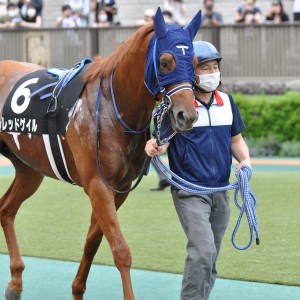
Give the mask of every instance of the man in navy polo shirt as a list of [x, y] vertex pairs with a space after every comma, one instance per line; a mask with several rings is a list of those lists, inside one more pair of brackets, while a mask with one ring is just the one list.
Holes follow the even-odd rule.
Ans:
[[[177, 133], [169, 143], [159, 147], [155, 138], [150, 139], [147, 143], [145, 149], [148, 156], [152, 157], [168, 151], [169, 164], [171, 170], [185, 180], [195, 184], [207, 187], [220, 187], [228, 185], [231, 171], [232, 155], [238, 161], [237, 172], [245, 164], [250, 166], [250, 160], [249, 151], [241, 133], [246, 127], [231, 95], [220, 92], [217, 89], [221, 81], [219, 65], [222, 58], [216, 48], [210, 43], [203, 41], [194, 42], [194, 50], [198, 60], [196, 71], [195, 100], [195, 107], [198, 112], [198, 119], [194, 124], [192, 130], [184, 133]], [[216, 263], [223, 237], [227, 228], [230, 215], [229, 196], [227, 191], [218, 192], [207, 195], [199, 195], [180, 190], [172, 184], [171, 188], [173, 200], [182, 226], [187, 238], [187, 255], [183, 277], [181, 293], [181, 300], [207, 300], [213, 287], [217, 276]]]

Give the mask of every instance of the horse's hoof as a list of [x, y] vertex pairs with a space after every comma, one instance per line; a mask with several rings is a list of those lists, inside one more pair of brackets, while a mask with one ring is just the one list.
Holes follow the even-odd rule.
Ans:
[[8, 286], [5, 290], [5, 299], [8, 300], [21, 300], [21, 293], [19, 293], [15, 291], [9, 287]]

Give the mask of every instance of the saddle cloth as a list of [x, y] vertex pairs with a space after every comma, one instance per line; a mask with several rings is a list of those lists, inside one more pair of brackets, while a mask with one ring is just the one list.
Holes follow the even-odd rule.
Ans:
[[[0, 131], [37, 134], [37, 135], [48, 134], [48, 117], [55, 115], [56, 121], [56, 126], [57, 134], [61, 134], [65, 133], [67, 125], [72, 117], [72, 109], [75, 105], [84, 87], [82, 79], [83, 69], [90, 60], [87, 59], [74, 66], [71, 70], [53, 69], [46, 69], [35, 71], [24, 76], [18, 81], [11, 91], [5, 103], [0, 124]], [[47, 114], [49, 108], [51, 108], [51, 114]]]

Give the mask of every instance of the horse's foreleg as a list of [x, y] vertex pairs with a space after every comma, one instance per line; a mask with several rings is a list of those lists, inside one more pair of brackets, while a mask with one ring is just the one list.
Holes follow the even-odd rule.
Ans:
[[[86, 241], [83, 254], [78, 271], [72, 285], [73, 300], [83, 300], [83, 295], [86, 289], [86, 283], [92, 262], [101, 242], [103, 235], [102, 231], [100, 229], [96, 219], [92, 212], [91, 221]], [[120, 207], [126, 198], [128, 194], [120, 194], [116, 196], [115, 203], [117, 209]]]
[[[113, 255], [114, 262], [116, 266], [120, 272], [122, 280], [124, 297], [125, 300], [133, 300], [134, 298], [131, 281], [130, 274], [130, 269], [132, 260], [130, 250], [124, 238], [119, 225], [117, 214], [117, 210], [113, 199], [113, 195], [111, 191], [106, 189], [102, 189], [99, 186], [99, 182], [100, 181], [96, 180], [91, 183], [88, 193], [91, 201], [93, 212], [97, 221], [109, 244]], [[98, 196], [101, 195], [101, 198]]]
[[14, 159], [12, 161], [16, 169], [16, 175], [14, 180], [10, 187], [0, 201], [0, 218], [6, 240], [10, 258], [11, 281], [9, 283], [5, 295], [7, 300], [15, 300], [20, 299], [22, 290], [22, 273], [25, 267], [21, 257], [15, 232], [14, 225], [14, 220], [19, 208], [24, 200], [25, 200], [29, 197], [36, 191], [43, 179], [43, 176], [33, 170], [20, 161]]

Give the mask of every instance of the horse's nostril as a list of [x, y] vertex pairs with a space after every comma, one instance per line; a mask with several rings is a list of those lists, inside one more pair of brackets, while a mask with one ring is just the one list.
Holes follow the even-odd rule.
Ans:
[[181, 124], [187, 123], [185, 124], [190, 123], [192, 124], [197, 121], [198, 117], [198, 112], [195, 113], [195, 115], [189, 115], [185, 112], [184, 111], [180, 111], [179, 113], [178, 111], [177, 118], [178, 122], [183, 123]]
[[182, 123], [187, 119], [186, 116], [185, 112], [183, 111], [179, 111], [181, 112], [178, 112], [177, 116], [177, 120]]
[[198, 117], [198, 115], [197, 113], [193, 114], [188, 114], [184, 111], [179, 111], [177, 114], [177, 119], [176, 117], [177, 123], [177, 130], [182, 131], [190, 130], [193, 126], [194, 122], [196, 122]]

